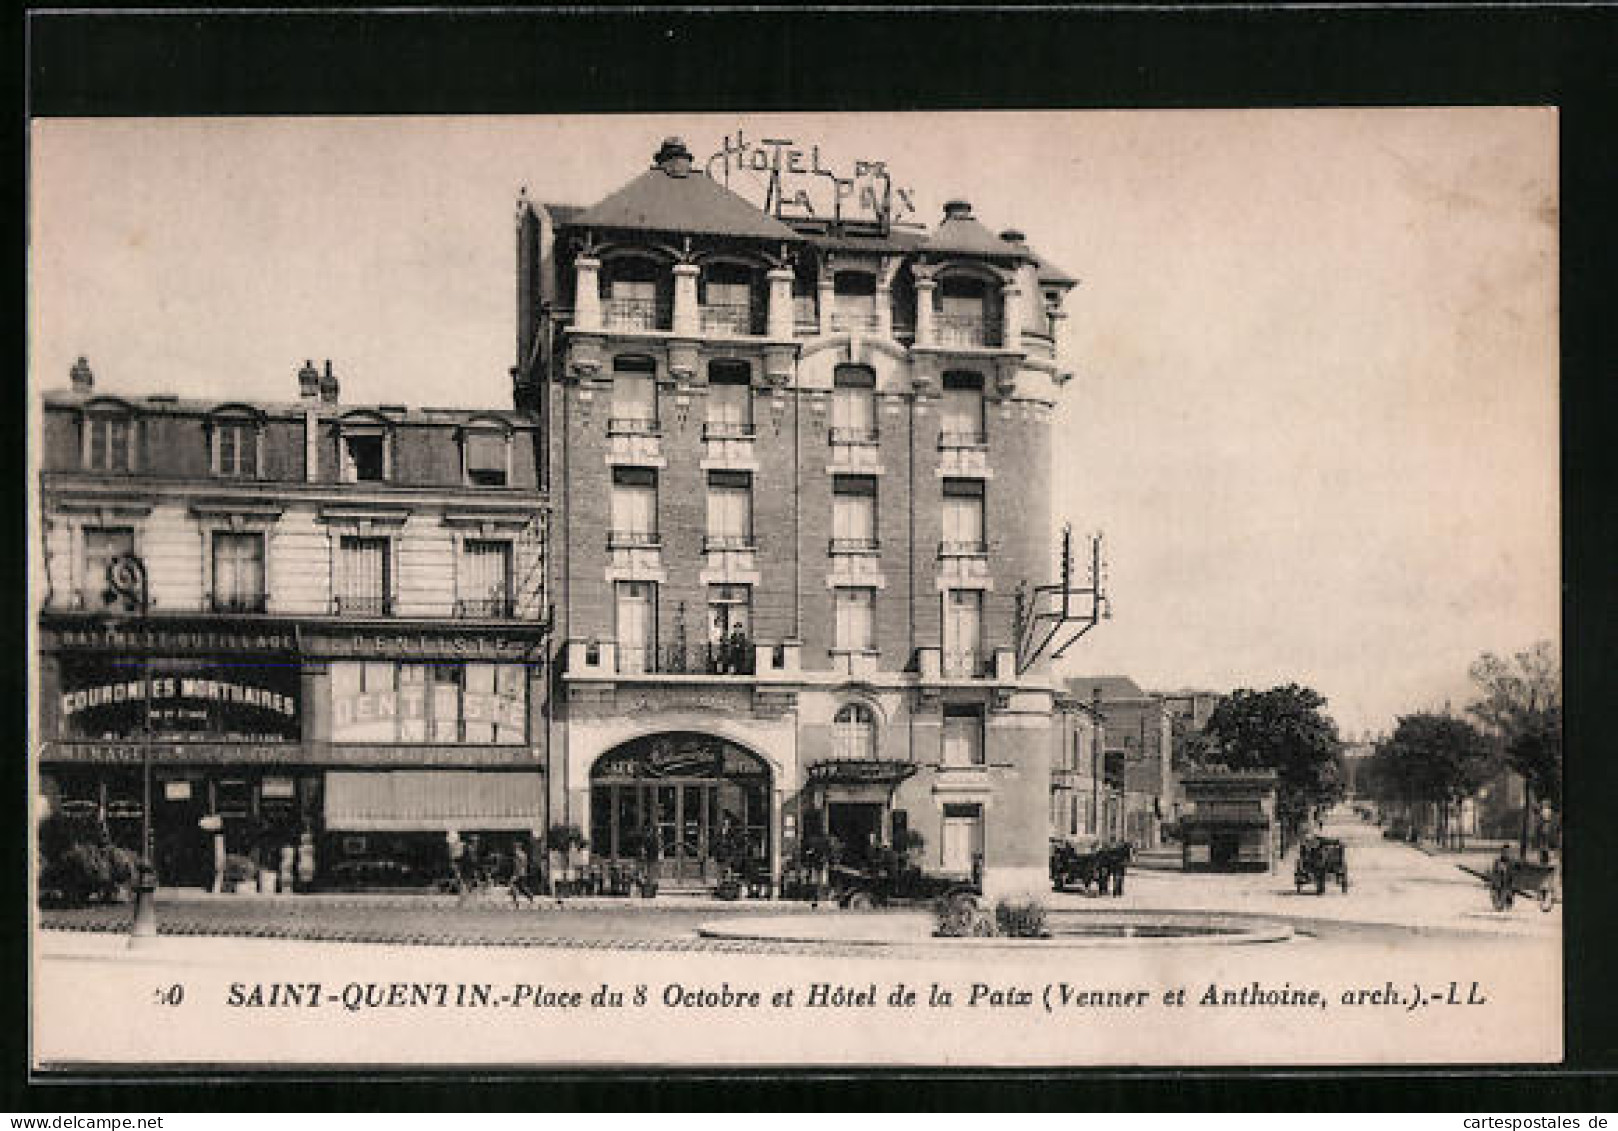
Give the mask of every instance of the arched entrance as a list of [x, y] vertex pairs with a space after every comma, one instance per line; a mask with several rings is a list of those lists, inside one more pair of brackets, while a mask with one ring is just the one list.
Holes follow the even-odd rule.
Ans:
[[771, 773], [764, 760], [733, 741], [695, 732], [673, 732], [633, 739], [601, 756], [591, 769], [591, 853], [598, 859], [628, 863], [645, 861], [656, 854], [664, 879], [718, 881], [727, 862], [734, 867], [769, 871], [771, 836]]

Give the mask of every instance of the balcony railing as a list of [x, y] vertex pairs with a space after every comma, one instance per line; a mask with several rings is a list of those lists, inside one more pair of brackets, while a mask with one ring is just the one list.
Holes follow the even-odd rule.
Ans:
[[796, 295], [793, 300], [794, 330], [797, 335], [813, 336], [819, 333], [819, 320], [816, 296], [811, 295]]
[[701, 307], [702, 326], [705, 333], [738, 336], [756, 335], [763, 332], [762, 312], [749, 303], [729, 303], [709, 302]]
[[656, 532], [614, 530], [608, 533], [608, 550], [656, 549], [661, 547], [662, 541], [660, 533]]
[[983, 557], [987, 556], [987, 546], [985, 542], [980, 540], [948, 540], [940, 543], [938, 557], [943, 558], [962, 558]]
[[615, 416], [608, 419], [608, 435], [653, 436], [661, 434], [661, 426], [658, 418], [641, 416]]
[[366, 594], [333, 595], [331, 606], [333, 615], [342, 616], [390, 616], [393, 610], [391, 598], [382, 595]]
[[934, 317], [934, 333], [938, 345], [974, 348], [997, 347], [1002, 343], [1001, 322], [1000, 318], [983, 315], [956, 314], [937, 313]]
[[987, 446], [987, 434], [981, 429], [961, 429], [947, 428], [941, 431], [938, 446], [940, 450], [980, 449]]
[[656, 299], [610, 298], [603, 301], [603, 311], [605, 326], [610, 330], [630, 332], [664, 330], [671, 326], [672, 307], [670, 303]]
[[620, 645], [618, 651], [618, 671], [622, 674], [754, 675], [756, 668], [756, 654], [753, 639], [746, 637], [730, 637], [720, 642], [682, 647], [670, 645], [658, 651], [648, 647]]
[[880, 436], [879, 431], [875, 428], [831, 427], [828, 434], [830, 444], [837, 446], [866, 446], [878, 444]]
[[735, 552], [756, 550], [757, 544], [754, 534], [738, 535], [709, 534], [704, 537], [704, 552]]
[[756, 433], [753, 424], [749, 422], [707, 421], [703, 427], [703, 439], [708, 440], [746, 440], [755, 439]]
[[861, 555], [879, 553], [880, 543], [876, 537], [834, 537], [829, 540], [828, 554], [833, 555]]
[[942, 657], [942, 671], [945, 676], [952, 678], [978, 678], [986, 672], [985, 656], [978, 650], [944, 650]]
[[212, 612], [225, 614], [232, 613], [250, 614], [265, 613], [267, 605], [266, 594], [235, 594], [227, 595], [215, 594], [211, 596], [210, 604]]
[[455, 617], [470, 619], [511, 619], [515, 613], [514, 601], [508, 594], [481, 598], [462, 598], [455, 600]]
[[879, 328], [880, 320], [877, 310], [837, 309], [832, 312], [832, 327], [834, 331], [847, 332], [853, 331], [864, 332], [873, 332]]

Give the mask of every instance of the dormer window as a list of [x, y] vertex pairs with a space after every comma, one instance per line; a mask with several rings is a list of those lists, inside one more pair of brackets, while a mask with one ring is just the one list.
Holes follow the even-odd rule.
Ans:
[[462, 449], [465, 481], [470, 485], [484, 487], [505, 487], [511, 483], [510, 454], [510, 434], [504, 429], [491, 424], [470, 425], [463, 434]]
[[340, 424], [339, 447], [342, 481], [351, 483], [362, 482], [388, 482], [392, 477], [391, 452], [389, 429], [385, 421], [379, 418], [346, 419]]
[[258, 421], [245, 415], [222, 414], [212, 417], [208, 423], [210, 448], [210, 469], [214, 477], [252, 479], [260, 475], [260, 441], [261, 429]]
[[136, 463], [134, 417], [127, 411], [104, 410], [87, 413], [84, 422], [84, 438], [83, 463], [86, 470], [128, 473], [136, 470]]

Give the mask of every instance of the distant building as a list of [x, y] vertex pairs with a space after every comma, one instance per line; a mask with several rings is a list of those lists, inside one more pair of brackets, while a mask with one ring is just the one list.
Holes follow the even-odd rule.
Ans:
[[1081, 702], [1090, 703], [1101, 712], [1107, 781], [1115, 783], [1121, 794], [1121, 822], [1114, 832], [1109, 825], [1109, 835], [1117, 835], [1142, 848], [1157, 848], [1162, 842], [1163, 823], [1174, 820], [1178, 798], [1174, 773], [1172, 716], [1163, 698], [1146, 692], [1129, 676], [1070, 677], [1065, 684], [1069, 696]]
[[[543, 829], [545, 822], [545, 526], [537, 422], [520, 412], [343, 405], [332, 367], [303, 366], [295, 398], [273, 404], [106, 395], [82, 358], [67, 389], [44, 395], [41, 489], [44, 576], [40, 577], [39, 764], [45, 803], [51, 811], [103, 817], [116, 841], [138, 851], [144, 805], [143, 760], [151, 753], [151, 823], [159, 876], [164, 885], [211, 883], [217, 846], [276, 869], [286, 849], [301, 845], [317, 880], [331, 878], [348, 860], [380, 877], [428, 876], [443, 863], [447, 830], [499, 839]], [[145, 567], [149, 607], [132, 607], [109, 586], [109, 564], [129, 559]]]
[[1102, 752], [1105, 743], [1101, 712], [1091, 703], [1062, 693], [1056, 699], [1056, 725], [1052, 727], [1050, 828], [1053, 836], [1111, 839], [1123, 837], [1123, 794], [1121, 781], [1108, 778]]
[[1181, 780], [1185, 807], [1179, 820], [1182, 848], [1182, 867], [1187, 871], [1264, 871], [1273, 868], [1280, 852], [1276, 816], [1277, 775], [1274, 770], [1240, 771], [1211, 769], [1186, 773]]

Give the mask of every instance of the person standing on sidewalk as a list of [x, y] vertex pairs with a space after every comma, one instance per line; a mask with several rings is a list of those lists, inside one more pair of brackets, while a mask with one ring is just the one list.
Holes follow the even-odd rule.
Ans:
[[530, 858], [520, 838], [513, 846], [510, 885], [511, 896], [513, 907], [517, 906], [519, 896], [526, 898], [531, 907], [535, 902], [535, 894], [530, 881]]

